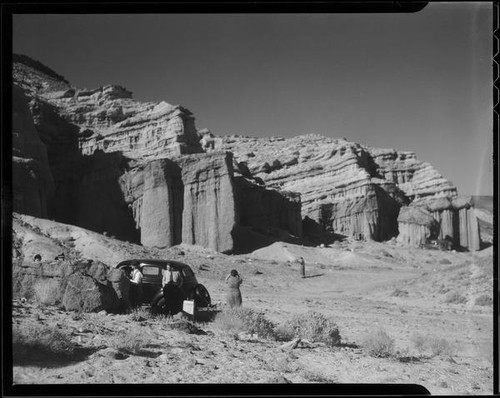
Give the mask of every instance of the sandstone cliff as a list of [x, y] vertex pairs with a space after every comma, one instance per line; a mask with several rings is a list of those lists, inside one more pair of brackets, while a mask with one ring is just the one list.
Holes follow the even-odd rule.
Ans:
[[[466, 209], [471, 205], [461, 205], [456, 188], [439, 174], [429, 163], [419, 161], [413, 152], [399, 151], [393, 149], [371, 148], [342, 139], [334, 139], [313, 134], [285, 139], [277, 137], [265, 138], [255, 138], [239, 136], [215, 137], [215, 148], [233, 152], [240, 167], [254, 178], [273, 188], [301, 193], [302, 216], [315, 221], [326, 230], [335, 233], [364, 239], [385, 240], [401, 234], [399, 241], [404, 244], [417, 245], [432, 235], [427, 224], [415, 222], [405, 216], [406, 209], [398, 220], [400, 207], [412, 204], [431, 211], [433, 220], [440, 226], [436, 237], [450, 236], [463, 247], [475, 250], [479, 248], [480, 238], [476, 220], [471, 212]], [[450, 216], [450, 211], [458, 211], [456, 220]], [[445, 201], [447, 205], [437, 206], [438, 201]], [[422, 225], [426, 225], [427, 231], [422, 231]]]
[[[460, 203], [456, 188], [429, 164], [417, 160], [415, 153], [368, 147], [345, 140], [312, 135], [289, 138], [216, 137], [208, 130], [196, 130], [193, 113], [179, 105], [134, 101], [131, 92], [121, 86], [109, 85], [90, 90], [76, 88], [56, 72], [25, 56], [14, 56], [14, 82], [23, 90], [29, 101], [29, 112], [20, 89], [15, 90], [14, 131], [15, 211], [48, 217], [149, 246], [168, 247], [181, 243], [197, 244], [221, 251], [233, 251], [244, 246], [253, 251], [257, 244], [277, 240], [295, 241], [303, 237], [315, 242], [326, 233], [331, 237], [345, 236], [382, 241], [399, 235], [400, 243], [415, 245], [435, 235], [439, 237], [451, 236], [457, 245], [474, 250], [480, 246], [479, 229], [472, 202]], [[440, 228], [435, 232], [405, 216], [407, 211], [414, 212], [415, 206], [429, 212]]]
[[13, 205], [16, 210], [23, 213], [39, 217], [47, 217], [48, 202], [54, 191], [54, 181], [50, 168], [45, 144], [41, 141], [32, 119], [28, 105], [28, 100], [20, 87], [13, 85], [13, 118], [12, 147], [13, 161], [12, 165], [13, 179]]

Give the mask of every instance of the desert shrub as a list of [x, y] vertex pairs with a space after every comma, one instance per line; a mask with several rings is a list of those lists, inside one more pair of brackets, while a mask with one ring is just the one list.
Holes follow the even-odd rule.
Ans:
[[451, 292], [446, 296], [445, 301], [447, 303], [458, 304], [462, 304], [467, 302], [467, 298], [457, 292]]
[[70, 334], [61, 330], [56, 327], [51, 327], [37, 324], [33, 325], [28, 325], [21, 327], [17, 325], [13, 325], [13, 357], [14, 361], [20, 361], [30, 357], [34, 352], [39, 355], [60, 356], [68, 357], [74, 354], [76, 348], [76, 344], [72, 342]]
[[455, 348], [447, 339], [428, 335], [423, 335], [419, 333], [414, 333], [410, 338], [416, 350], [421, 354], [429, 352], [431, 356], [451, 356], [455, 353]]
[[42, 279], [37, 281], [36, 281], [33, 287], [36, 299], [41, 303], [47, 305], [53, 305], [57, 304], [61, 302], [62, 296], [60, 284], [58, 280], [52, 279]]
[[323, 384], [335, 383], [336, 381], [326, 376], [321, 373], [315, 371], [305, 370], [302, 373], [303, 377], [308, 381], [306, 382], [317, 383], [325, 383]]
[[149, 319], [153, 318], [153, 316], [150, 311], [147, 310], [141, 307], [137, 307], [132, 309], [129, 315], [129, 319], [132, 321], [136, 322], [140, 322]]
[[275, 338], [275, 325], [262, 314], [255, 311], [249, 308], [240, 307], [223, 311], [217, 315], [214, 322], [214, 326], [218, 329], [235, 337], [240, 333], [256, 334], [260, 337], [265, 338]]
[[482, 306], [491, 306], [493, 305], [493, 301], [492, 297], [486, 294], [483, 294], [475, 299], [475, 305]]
[[280, 340], [289, 340], [293, 338], [301, 338], [312, 341], [318, 342], [322, 342], [330, 346], [340, 345], [341, 337], [337, 326], [334, 322], [318, 312], [311, 311], [304, 314], [295, 315], [292, 319], [279, 326], [277, 330], [278, 336]]
[[363, 339], [362, 344], [363, 349], [371, 356], [375, 357], [380, 358], [390, 357], [394, 355], [394, 339], [389, 336], [383, 329], [378, 329], [375, 333], [366, 335]]
[[151, 343], [150, 336], [142, 330], [133, 330], [123, 334], [118, 335], [116, 339], [111, 342], [111, 346], [117, 350], [124, 353], [131, 354], [135, 355], [140, 354], [145, 346]]
[[83, 321], [81, 327], [82, 329], [91, 331], [94, 334], [99, 334], [103, 335], [108, 333], [109, 329], [105, 328], [105, 322], [98, 314], [92, 313], [87, 314], [81, 313], [80, 315]]
[[408, 297], [409, 294], [407, 290], [402, 290], [398, 288], [396, 288], [391, 294], [391, 296], [396, 297]]

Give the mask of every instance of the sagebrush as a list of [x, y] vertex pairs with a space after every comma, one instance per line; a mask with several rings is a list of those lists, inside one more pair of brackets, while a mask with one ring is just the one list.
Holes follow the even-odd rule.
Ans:
[[482, 306], [492, 306], [493, 304], [493, 299], [490, 295], [484, 294], [475, 299], [475, 305]]
[[315, 342], [322, 342], [330, 346], [335, 346], [341, 344], [341, 338], [338, 327], [333, 321], [327, 318], [321, 313], [311, 311], [304, 314], [295, 315], [292, 319], [287, 321], [278, 327], [277, 332], [278, 338], [281, 340], [289, 340], [295, 338], [301, 338]]
[[457, 304], [462, 304], [467, 302], [467, 298], [458, 292], [451, 292], [446, 296], [445, 301], [446, 303]]
[[433, 356], [451, 356], [455, 353], [456, 349], [454, 345], [444, 338], [429, 335], [425, 335], [418, 333], [413, 333], [410, 339], [414, 346], [417, 351], [421, 354], [427, 353]]
[[389, 336], [384, 329], [379, 329], [373, 333], [368, 334], [363, 338], [362, 345], [363, 349], [371, 356], [379, 358], [383, 358], [390, 357], [394, 355], [394, 339]]
[[269, 320], [262, 314], [252, 309], [241, 307], [225, 310], [217, 315], [214, 321], [214, 326], [218, 329], [234, 337], [241, 333], [255, 334], [260, 337], [273, 339], [276, 337], [275, 324]]
[[125, 333], [120, 334], [111, 342], [111, 346], [117, 350], [129, 354], [136, 355], [141, 353], [146, 345], [151, 344], [151, 337], [148, 333], [143, 330], [132, 330], [132, 331]]

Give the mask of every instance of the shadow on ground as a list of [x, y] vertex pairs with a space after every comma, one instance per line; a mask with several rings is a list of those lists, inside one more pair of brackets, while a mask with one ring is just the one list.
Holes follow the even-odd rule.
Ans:
[[98, 348], [80, 347], [75, 348], [71, 353], [57, 353], [39, 349], [31, 346], [15, 345], [12, 354], [13, 366], [35, 366], [51, 368], [59, 367], [63, 367], [76, 362], [84, 362], [89, 356], [98, 351]]

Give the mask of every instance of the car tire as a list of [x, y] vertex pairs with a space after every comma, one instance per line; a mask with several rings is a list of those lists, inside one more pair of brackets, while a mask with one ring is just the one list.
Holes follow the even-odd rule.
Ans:
[[209, 293], [205, 286], [201, 284], [197, 284], [194, 290], [194, 297], [195, 305], [198, 307], [208, 307], [211, 303], [211, 298]]

